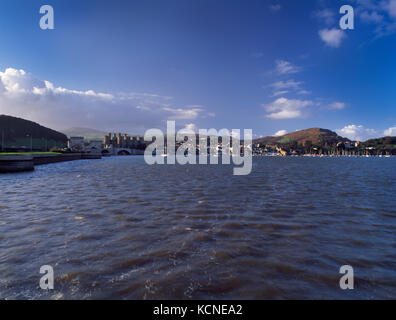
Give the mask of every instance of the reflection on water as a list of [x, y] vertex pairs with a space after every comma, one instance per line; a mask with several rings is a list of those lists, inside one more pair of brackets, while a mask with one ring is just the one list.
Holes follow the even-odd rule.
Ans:
[[[100, 160], [77, 161], [37, 167], [35, 172], [0, 176], [0, 298], [19, 299], [265, 299], [301, 298], [396, 298], [396, 159], [335, 158], [255, 158], [251, 176], [232, 176], [232, 166], [147, 166], [142, 157], [117, 157]], [[339, 267], [346, 263], [355, 268], [355, 290], [346, 292], [339, 288]], [[41, 265], [53, 265], [55, 273], [55, 290], [49, 293], [39, 289], [40, 269]]]

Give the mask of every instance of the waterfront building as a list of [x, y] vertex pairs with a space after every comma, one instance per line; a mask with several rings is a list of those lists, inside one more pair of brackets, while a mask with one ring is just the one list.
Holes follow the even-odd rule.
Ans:
[[110, 132], [110, 134], [105, 136], [104, 139], [103, 143], [104, 145], [105, 146], [110, 145], [111, 139], [112, 139], [112, 135]]
[[72, 150], [73, 151], [83, 151], [85, 147], [85, 142], [84, 137], [70, 137], [70, 138], [68, 141], [68, 148]]

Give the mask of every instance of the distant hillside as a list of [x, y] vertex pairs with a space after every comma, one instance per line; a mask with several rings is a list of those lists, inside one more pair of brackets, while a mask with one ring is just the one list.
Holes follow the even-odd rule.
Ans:
[[[4, 149], [12, 149], [25, 148], [30, 149], [31, 145], [35, 149], [42, 149], [54, 147], [65, 147], [67, 143], [67, 138], [64, 134], [40, 125], [34, 122], [27, 120], [10, 116], [0, 115], [0, 146], [4, 141]], [[3, 146], [1, 146], [0, 149], [1, 151]]]
[[260, 138], [255, 140], [255, 143], [270, 144], [286, 144], [291, 143], [300, 145], [304, 146], [308, 143], [314, 145], [319, 145], [317, 146], [326, 145], [332, 145], [336, 144], [340, 142], [349, 142], [350, 140], [346, 138], [340, 136], [336, 133], [326, 129], [316, 128], [312, 128], [310, 129], [302, 130], [287, 134], [282, 136], [276, 137], [266, 137]]
[[265, 137], [254, 140], [254, 144], [259, 145], [258, 149], [275, 151], [285, 154], [313, 154], [336, 155], [396, 155], [396, 137], [387, 137], [369, 140], [361, 143], [352, 141], [346, 138], [340, 136], [336, 133], [326, 129], [317, 128], [305, 129], [277, 137]]
[[63, 133], [69, 137], [74, 136], [79, 136], [84, 137], [88, 140], [103, 140], [106, 133], [95, 129], [85, 128], [74, 127], [69, 129], [62, 130]]
[[363, 143], [362, 144], [363, 147], [368, 148], [373, 148], [377, 150], [381, 150], [392, 153], [393, 154], [396, 149], [396, 137], [382, 137], [384, 138], [371, 139]]

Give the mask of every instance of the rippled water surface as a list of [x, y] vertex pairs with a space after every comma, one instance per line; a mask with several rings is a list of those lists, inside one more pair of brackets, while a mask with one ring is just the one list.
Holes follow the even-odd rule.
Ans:
[[[254, 158], [252, 175], [233, 177], [231, 166], [147, 166], [142, 157], [114, 157], [101, 160], [85, 160], [37, 167], [35, 172], [0, 176], [0, 298], [17, 299], [292, 299], [300, 298], [361, 299], [396, 298], [396, 158]], [[355, 273], [355, 291], [344, 291], [339, 288], [339, 267], [346, 264], [353, 266]], [[40, 269], [41, 265], [52, 265], [55, 272], [55, 290], [48, 292], [39, 289]]]

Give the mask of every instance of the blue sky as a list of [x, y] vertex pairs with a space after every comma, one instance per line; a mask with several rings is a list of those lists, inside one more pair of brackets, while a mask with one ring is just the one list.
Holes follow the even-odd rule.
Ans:
[[[250, 0], [171, 0], [107, 1], [99, 0], [69, 1], [3, 0], [0, 4], [0, 113], [23, 117], [57, 129], [79, 126], [133, 133], [144, 133], [146, 129], [155, 127], [164, 128], [166, 120], [176, 120], [178, 127], [201, 128], [251, 128], [256, 136], [271, 135], [313, 127], [327, 128], [354, 139], [362, 140], [387, 134], [396, 135], [396, 0], [373, 1], [369, 0], [306, 0], [302, 1]], [[339, 28], [340, 6], [350, 4], [355, 9], [355, 29], [343, 31]], [[52, 5], [55, 12], [55, 30], [41, 30], [39, 8], [44, 4]]]

